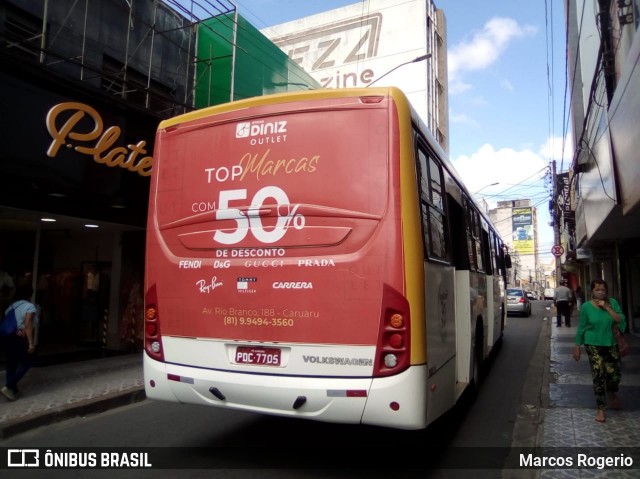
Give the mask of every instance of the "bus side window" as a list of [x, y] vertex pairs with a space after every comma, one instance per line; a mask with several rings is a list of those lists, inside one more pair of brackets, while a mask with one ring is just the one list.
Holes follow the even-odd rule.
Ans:
[[470, 253], [474, 258], [474, 262], [475, 268], [471, 268], [480, 271], [484, 271], [484, 267], [483, 254], [481, 246], [481, 235], [480, 233], [481, 229], [479, 219], [479, 215], [477, 211], [470, 202], [467, 202], [469, 223], [469, 231]]
[[483, 254], [484, 258], [486, 273], [489, 274], [493, 274], [493, 268], [491, 251], [488, 232], [482, 227], [481, 234], [481, 241]]
[[494, 247], [493, 253], [495, 257], [496, 267], [496, 274], [502, 275], [502, 267], [503, 269], [500, 253], [502, 250], [502, 246], [500, 243], [500, 239], [496, 233], [493, 233], [493, 249]]
[[478, 271], [485, 271], [485, 259], [483, 256], [483, 250], [481, 244], [481, 233], [480, 216], [477, 210], [475, 208], [472, 210], [474, 221], [473, 234], [477, 265], [478, 267]]
[[510, 257], [506, 254], [504, 249], [504, 245], [501, 240], [498, 239], [497, 242], [498, 246], [499, 260], [500, 267], [502, 275], [506, 278], [508, 269], [511, 268], [511, 262]]
[[490, 238], [491, 258], [493, 269], [493, 275], [499, 275], [500, 273], [499, 250], [497, 244], [497, 240], [496, 235], [494, 231], [490, 231]]
[[428, 258], [448, 262], [450, 258], [448, 243], [448, 219], [444, 209], [443, 176], [441, 165], [425, 151], [425, 149], [419, 141], [418, 146], [418, 169], [420, 177], [419, 185], [420, 191], [420, 205], [425, 246], [425, 253]]
[[473, 209], [466, 197], [463, 197], [463, 207], [465, 211], [464, 218], [465, 218], [466, 228], [465, 235], [467, 243], [467, 249], [469, 261], [469, 269], [474, 271], [477, 270], [477, 257], [475, 253], [475, 241], [473, 235]]
[[451, 224], [451, 242], [453, 263], [456, 270], [470, 270], [470, 260], [471, 256], [469, 252], [469, 244], [467, 240], [467, 231], [465, 217], [465, 212], [462, 206], [449, 194], [447, 194], [447, 215], [452, 219]]

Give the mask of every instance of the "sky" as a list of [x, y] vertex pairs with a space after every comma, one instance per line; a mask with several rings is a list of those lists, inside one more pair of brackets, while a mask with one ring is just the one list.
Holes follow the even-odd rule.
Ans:
[[[539, 251], [544, 261], [550, 258], [553, 237], [548, 208], [551, 186], [548, 173], [552, 159], [556, 161], [558, 173], [568, 168], [573, 152], [569, 131], [568, 111], [565, 107], [565, 32], [563, 2], [553, 0], [517, 2], [510, 0], [435, 0], [436, 7], [443, 10], [446, 18], [449, 80], [449, 136], [450, 159], [477, 200], [485, 199], [492, 208], [499, 200], [530, 199], [538, 209]], [[359, 2], [352, 0], [235, 0], [240, 14], [259, 29]]]

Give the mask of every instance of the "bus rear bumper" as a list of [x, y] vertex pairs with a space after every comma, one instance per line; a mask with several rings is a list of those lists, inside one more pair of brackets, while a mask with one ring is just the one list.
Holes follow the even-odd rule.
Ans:
[[[145, 390], [148, 399], [220, 407], [273, 415], [304, 418], [318, 421], [374, 425], [405, 429], [417, 429], [425, 427], [424, 389], [420, 390], [415, 381], [424, 385], [424, 367], [413, 367], [399, 375], [387, 378], [334, 378], [278, 376], [263, 374], [250, 374], [190, 367], [157, 362], [144, 353], [144, 368]], [[393, 402], [398, 404], [398, 409], [394, 410]]]
[[383, 378], [375, 378], [372, 382], [366, 407], [362, 419], [363, 424], [404, 429], [424, 429], [427, 425], [426, 403], [427, 379], [426, 365], [417, 365], [409, 368], [401, 374]]
[[232, 372], [190, 367], [164, 363], [153, 360], [144, 354], [144, 374], [146, 395], [150, 399], [221, 407], [274, 415], [312, 419], [329, 422], [352, 423], [359, 423], [367, 400], [366, 394], [371, 383], [371, 378], [346, 379], [294, 377]]

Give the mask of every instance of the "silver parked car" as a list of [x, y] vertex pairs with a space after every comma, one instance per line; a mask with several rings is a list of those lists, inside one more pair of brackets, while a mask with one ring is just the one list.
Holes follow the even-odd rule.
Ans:
[[520, 288], [509, 288], [507, 291], [507, 314], [517, 314], [528, 317], [531, 315], [531, 303], [524, 290]]

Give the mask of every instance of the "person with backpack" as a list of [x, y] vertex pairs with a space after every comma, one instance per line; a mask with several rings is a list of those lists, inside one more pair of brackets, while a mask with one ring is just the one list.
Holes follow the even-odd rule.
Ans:
[[2, 314], [9, 304], [13, 302], [13, 297], [15, 293], [15, 289], [14, 282], [12, 276], [8, 272], [4, 270], [4, 258], [0, 253], [0, 315]]
[[15, 302], [10, 305], [5, 312], [5, 318], [12, 309], [12, 314], [15, 314], [16, 326], [15, 332], [6, 336], [6, 384], [0, 391], [10, 401], [15, 400], [18, 393], [17, 385], [31, 367], [35, 348], [35, 331], [37, 319], [36, 312], [36, 306], [30, 301], [33, 294], [33, 287], [28, 284], [18, 287], [14, 296]]

